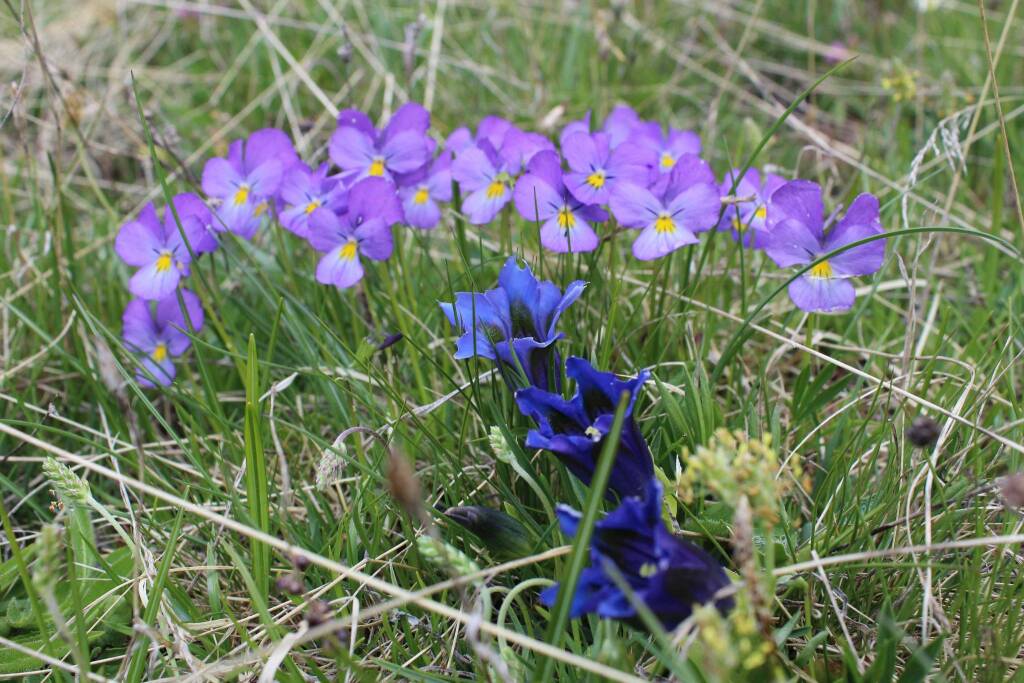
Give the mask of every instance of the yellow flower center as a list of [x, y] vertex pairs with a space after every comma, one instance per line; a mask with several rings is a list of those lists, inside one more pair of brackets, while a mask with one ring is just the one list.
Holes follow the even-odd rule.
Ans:
[[268, 202], [264, 201], [257, 205], [254, 210], [254, 216], [258, 217], [262, 215], [268, 208]]
[[501, 197], [504, 195], [506, 188], [505, 184], [499, 180], [495, 180], [491, 182], [486, 191], [486, 195], [487, 199], [496, 199]]
[[321, 206], [320, 202], [317, 200], [312, 200], [307, 204], [305, 208], [305, 212], [307, 215], [311, 213]]
[[742, 232], [746, 229], [747, 225], [740, 221], [738, 217], [733, 217], [732, 222], [733, 229], [738, 232]]
[[595, 171], [586, 178], [586, 182], [595, 189], [601, 189], [605, 185], [606, 177], [605, 173], [602, 171]]
[[676, 161], [670, 153], [664, 152], [661, 156], [660, 160], [660, 164], [663, 169], [669, 169], [673, 167]]
[[152, 353], [152, 359], [157, 362], [162, 362], [167, 359], [168, 355], [168, 351], [167, 346], [163, 343], [159, 343], [155, 348]]
[[245, 203], [248, 199], [249, 194], [250, 190], [247, 185], [242, 185], [238, 187], [238, 188], [234, 196], [233, 201], [236, 206], [239, 206]]
[[757, 208], [754, 213], [754, 217], [762, 220], [766, 218], [767, 210], [766, 206], [762, 205]]
[[369, 169], [368, 174], [369, 176], [378, 177], [382, 177], [384, 174], [385, 165], [384, 167], [384, 160], [381, 158], [375, 158], [372, 162]]
[[172, 254], [166, 251], [161, 253], [156, 262], [156, 269], [158, 273], [163, 273], [169, 270], [172, 265]]
[[674, 222], [669, 214], [663, 213], [658, 216], [655, 222], [655, 229], [657, 233], [668, 234], [674, 233], [676, 229]]
[[345, 243], [340, 250], [340, 260], [352, 260], [356, 257], [358, 244], [356, 240], [352, 239]]
[[568, 207], [563, 207], [558, 211], [557, 219], [559, 227], [565, 230], [571, 230], [575, 227], [576, 221], [574, 214], [570, 211]]
[[421, 186], [417, 191], [413, 197], [413, 203], [418, 205], [425, 204], [429, 198], [429, 194], [428, 190], [425, 186]]
[[809, 276], [813, 278], [824, 279], [829, 279], [833, 277], [833, 270], [828, 260], [825, 260], [813, 266], [809, 272]]

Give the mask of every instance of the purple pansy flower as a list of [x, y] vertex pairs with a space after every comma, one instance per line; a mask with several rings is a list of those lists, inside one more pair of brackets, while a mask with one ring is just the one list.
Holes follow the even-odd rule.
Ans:
[[598, 206], [584, 204], [570, 193], [563, 182], [563, 175], [557, 152], [545, 151], [534, 156], [527, 169], [527, 173], [517, 181], [514, 192], [515, 205], [520, 214], [527, 220], [541, 222], [540, 237], [543, 247], [557, 253], [576, 253], [592, 251], [597, 248], [599, 240], [590, 223], [607, 221], [608, 214]]
[[591, 113], [588, 109], [583, 118], [570, 122], [564, 126], [559, 136], [559, 144], [562, 149], [564, 155], [568, 139], [578, 134], [590, 135]]
[[743, 243], [748, 246], [762, 248], [768, 239], [767, 206], [771, 195], [787, 181], [783, 177], [770, 173], [761, 174], [756, 168], [749, 168], [736, 185], [734, 192], [733, 185], [741, 170], [736, 169], [726, 174], [720, 187], [721, 194], [725, 196], [732, 192], [737, 198], [754, 197], [749, 201], [727, 205], [718, 227], [719, 230], [731, 230], [733, 238], [738, 241], [744, 236]]
[[452, 131], [446, 139], [444, 145], [445, 150], [456, 155], [474, 144], [474, 139], [470, 130], [467, 127], [463, 126]]
[[499, 156], [504, 159], [510, 169], [518, 170], [527, 166], [534, 157], [540, 153], [555, 150], [553, 143], [546, 137], [537, 133], [525, 132], [513, 126], [506, 134], [500, 148], [498, 148]]
[[314, 171], [301, 162], [288, 171], [283, 180], [280, 193], [284, 207], [280, 214], [280, 220], [283, 227], [300, 237], [309, 238], [309, 217], [317, 208], [325, 208], [334, 213], [344, 213], [347, 202], [347, 189], [338, 178], [328, 176], [328, 164], [323, 164]]
[[[483, 293], [457, 292], [454, 303], [440, 303], [442, 310], [452, 325], [464, 331], [457, 343], [455, 358], [460, 360], [477, 356], [490, 359], [497, 363], [504, 379], [512, 389], [530, 385], [548, 391], [550, 369], [561, 364], [553, 344], [564, 336], [556, 330], [561, 313], [579, 297], [586, 285], [584, 281], [573, 281], [563, 293], [553, 282], [537, 280], [528, 266], [519, 267], [514, 256], [508, 258], [499, 276], [498, 287]], [[557, 371], [553, 382], [557, 385], [559, 377]]]
[[637, 128], [643, 125], [643, 122], [635, 111], [629, 106], [621, 104], [615, 106], [605, 119], [602, 131], [609, 135], [610, 146], [614, 149], [629, 139]]
[[366, 178], [350, 187], [347, 212], [340, 216], [325, 208], [318, 208], [311, 213], [309, 219], [309, 241], [313, 247], [324, 254], [317, 266], [316, 277], [318, 282], [342, 288], [351, 287], [363, 277], [364, 270], [359, 259], [360, 255], [376, 260], [386, 260], [391, 254], [393, 245], [391, 226], [402, 219], [402, 211], [394, 186], [383, 178]]
[[406, 223], [416, 228], [428, 230], [437, 226], [441, 217], [441, 209], [437, 202], [451, 202], [452, 196], [451, 152], [444, 152], [429, 166], [424, 167], [406, 179], [407, 185], [399, 190]]
[[463, 193], [462, 210], [471, 224], [478, 225], [486, 224], [496, 216], [512, 197], [512, 182], [519, 167], [514, 167], [500, 157], [491, 144], [485, 139], [461, 151], [452, 164], [451, 171], [453, 178], [458, 182]]
[[[213, 215], [205, 203], [198, 195], [191, 193], [182, 193], [172, 197], [172, 205], [180, 220], [191, 218], [197, 221], [203, 230], [203, 235], [193, 241], [191, 234], [188, 234], [190, 245], [194, 253], [198, 254], [215, 252], [219, 246], [213, 226], [214, 219]], [[168, 219], [169, 210], [165, 208], [165, 222], [170, 219], [173, 223], [173, 213]], [[177, 227], [177, 222], [173, 224]]]
[[508, 133], [516, 126], [509, 121], [500, 117], [490, 115], [483, 118], [478, 124], [475, 142], [480, 142], [485, 140], [496, 150], [500, 150]]
[[554, 150], [554, 146], [548, 138], [540, 134], [524, 131], [505, 119], [495, 116], [486, 116], [480, 122], [474, 139], [466, 128], [459, 128], [450, 135], [446, 144], [446, 148], [458, 154], [475, 145], [484, 146], [480, 143], [487, 143], [495, 152], [509, 173], [514, 175], [529, 162], [536, 153], [547, 150]]
[[712, 171], [704, 161], [693, 155], [683, 155], [675, 164], [663, 187], [653, 191], [638, 185], [620, 184], [611, 195], [611, 211], [623, 226], [642, 230], [632, 246], [634, 256], [641, 260], [652, 260], [664, 256], [681, 247], [698, 241], [695, 233], [713, 228], [718, 218], [720, 209], [719, 190]]
[[198, 297], [191, 291], [182, 288], [181, 293], [188, 316], [188, 322], [183, 314], [176, 293], [172, 293], [155, 305], [155, 317], [150, 302], [135, 298], [129, 302], [123, 314], [123, 339], [127, 347], [140, 358], [140, 366], [136, 378], [140, 385], [150, 387], [157, 385], [169, 386], [176, 374], [172, 359], [184, 353], [191, 343], [188, 333], [190, 321], [193, 331], [197, 332], [203, 327], [204, 313]]
[[656, 122], [646, 122], [635, 127], [629, 139], [630, 144], [634, 144], [648, 150], [652, 154], [653, 160], [651, 167], [651, 182], [657, 180], [659, 175], [670, 173], [681, 158], [687, 155], [698, 155], [701, 150], [701, 141], [697, 134], [688, 130], [681, 130], [669, 127], [667, 134], [664, 133], [660, 124]]
[[221, 200], [213, 224], [214, 230], [231, 232], [248, 240], [252, 237], [277, 194], [284, 174], [299, 160], [288, 136], [280, 130], [269, 128], [253, 132], [245, 142], [238, 140], [230, 144], [227, 158], [213, 158], [207, 161], [202, 174], [202, 189], [208, 195]]
[[[633, 595], [655, 615], [666, 629], [673, 629], [691, 614], [694, 607], [712, 601], [720, 590], [729, 585], [729, 579], [719, 562], [698, 546], [676, 537], [666, 528], [661, 516], [662, 486], [652, 476], [643, 497], [626, 497], [619, 506], [595, 525], [590, 550], [590, 565], [582, 570], [570, 608], [570, 616], [579, 617], [592, 612], [604, 618], [625, 620], [636, 625], [642, 624], [632, 603], [612, 577], [613, 570], [623, 578], [632, 590]], [[559, 505], [557, 513], [563, 534], [575, 537], [582, 515], [566, 505]], [[555, 603], [559, 590], [557, 584], [542, 592], [540, 601], [549, 606]], [[719, 598], [714, 605], [723, 612], [732, 608], [732, 598]]]
[[150, 202], [141, 211], [136, 219], [122, 226], [115, 241], [115, 250], [124, 262], [139, 269], [129, 280], [129, 290], [134, 296], [148, 300], [159, 300], [169, 295], [177, 288], [181, 279], [190, 273], [191, 255], [183, 240], [182, 232], [193, 252], [212, 251], [217, 246], [202, 221], [209, 218], [209, 213], [197, 196], [179, 195], [173, 199], [181, 224], [180, 230], [171, 210], [165, 207], [162, 223]]
[[[794, 180], [784, 184], [772, 194], [768, 206], [769, 237], [763, 251], [781, 268], [809, 264], [824, 254], [856, 241], [884, 233], [879, 217], [879, 204], [876, 197], [866, 193], [856, 196], [843, 218], [824, 234], [824, 211], [820, 185], [806, 180]], [[875, 273], [884, 261], [886, 240], [880, 239], [848, 250], [816, 265], [788, 286], [790, 296], [796, 307], [808, 312], [838, 312], [850, 309], [855, 301], [854, 287], [847, 278]]]
[[624, 144], [612, 149], [609, 135], [605, 133], [590, 135], [583, 133], [575, 133], [563, 139], [562, 151], [571, 170], [564, 178], [569, 191], [584, 204], [608, 204], [612, 187], [624, 182], [645, 185], [648, 178], [648, 169], [652, 162], [653, 153], [642, 147]]
[[341, 168], [345, 181], [349, 183], [369, 177], [379, 177], [392, 180], [395, 174], [409, 173], [418, 169], [428, 161], [431, 149], [426, 132], [430, 124], [430, 113], [418, 103], [407, 103], [397, 110], [382, 131], [378, 132], [365, 114], [356, 110], [343, 110], [338, 117], [339, 128], [332, 134], [329, 143], [329, 153], [331, 160]]
[[[644, 124], [635, 111], [629, 106], [620, 104], [615, 106], [605, 119], [601, 132], [607, 136], [609, 148], [613, 150], [619, 147], [623, 142], [627, 141], [636, 129]], [[591, 130], [591, 113], [589, 110], [583, 118], [569, 123], [563, 129], [559, 138], [559, 143], [564, 150], [567, 141], [571, 136], [579, 133], [590, 134]]]

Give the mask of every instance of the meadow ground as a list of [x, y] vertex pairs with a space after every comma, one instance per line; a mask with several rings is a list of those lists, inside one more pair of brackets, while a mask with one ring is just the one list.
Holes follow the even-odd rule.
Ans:
[[[1024, 38], [1017, 0], [951, 1], [925, 12], [904, 1], [735, 0], [615, 3], [440, 0], [436, 2], [5, 0], [0, 12], [0, 217], [0, 511], [0, 680], [373, 680], [801, 680], [1004, 680], [1017, 678], [1022, 654], [1022, 424], [1022, 218]], [[551, 136], [590, 109], [598, 122], [619, 102], [648, 118], [700, 133], [704, 157], [719, 175], [747, 159], [767, 139], [754, 164], [821, 183], [831, 207], [874, 192], [889, 239], [882, 270], [860, 279], [854, 309], [839, 315], [808, 314], [794, 308], [782, 286], [792, 274], [719, 232], [656, 262], [633, 260], [626, 232], [612, 235], [590, 254], [558, 255], [539, 249], [536, 226], [508, 211], [487, 226], [470, 226], [450, 207], [432, 233], [396, 226], [393, 258], [367, 264], [364, 281], [347, 291], [315, 283], [316, 254], [301, 240], [271, 224], [249, 241], [230, 236], [192, 269], [207, 315], [170, 388], [142, 389], [120, 335], [130, 273], [112, 248], [120, 226], [166, 192], [197, 191], [204, 161], [260, 127], [281, 127], [305, 159], [324, 161], [337, 109], [356, 106], [380, 121], [409, 99], [426, 104], [438, 139], [491, 113]], [[529, 425], [487, 362], [452, 360], [456, 336], [437, 305], [459, 291], [490, 289], [511, 252], [562, 287], [578, 277], [590, 284], [561, 320], [561, 350], [626, 376], [652, 370], [634, 411], [665, 485], [667, 517], [729, 570], [737, 605], [728, 618], [704, 609], [671, 632], [585, 616], [552, 635], [537, 592], [574, 569], [551, 507], [599, 504], [548, 453], [522, 447]], [[460, 504], [502, 508], [519, 522], [523, 542], [504, 548], [460, 531], [441, 511]], [[917, 448], [907, 432], [922, 415], [936, 422], [938, 435]], [[730, 444], [721, 427], [770, 443], [771, 450]], [[776, 127], [788, 106], [829, 69], [850, 56]], [[357, 425], [379, 431], [394, 454], [365, 432], [338, 435]], [[503, 430], [506, 447], [488, 439], [493, 426]]]

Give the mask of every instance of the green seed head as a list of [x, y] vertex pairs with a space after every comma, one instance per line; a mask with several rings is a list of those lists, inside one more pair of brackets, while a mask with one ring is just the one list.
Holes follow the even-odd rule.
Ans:
[[89, 484], [77, 475], [67, 466], [49, 456], [43, 465], [43, 473], [51, 482], [65, 506], [83, 506], [87, 505], [91, 497]]

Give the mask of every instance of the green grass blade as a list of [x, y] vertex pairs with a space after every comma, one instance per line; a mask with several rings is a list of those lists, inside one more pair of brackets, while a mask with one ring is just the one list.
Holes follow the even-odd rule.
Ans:
[[[590, 542], [618, 448], [621, 433], [629, 400], [629, 392], [623, 392], [617, 407], [613, 424], [602, 448], [591, 484], [582, 518], [577, 530], [565, 575], [562, 580], [546, 638], [551, 645], [559, 647], [568, 621], [570, 608], [580, 574], [589, 555]], [[532, 679], [538, 683], [552, 680], [553, 659], [545, 658], [544, 662]]]
[[[142, 616], [143, 622], [148, 626], [152, 626], [155, 622], [157, 614], [173, 561], [183, 518], [183, 511], [179, 510], [170, 534], [154, 583], [148, 595], [148, 602]], [[136, 642], [135, 647], [125, 679], [130, 683], [138, 683], [142, 678], [148, 649], [147, 645], [149, 638], [146, 634], [140, 633]]]
[[[254, 335], [250, 334], [248, 344], [248, 357], [246, 369], [246, 391], [244, 440], [246, 492], [251, 523], [260, 530], [269, 533], [270, 527], [266, 459], [262, 436], [262, 424], [260, 416], [259, 369]], [[270, 565], [270, 548], [262, 541], [251, 539], [251, 545], [253, 576], [261, 598], [266, 602], [269, 591]]]

